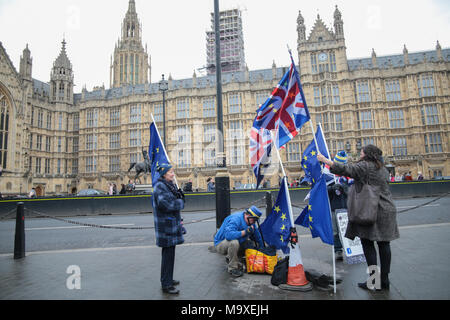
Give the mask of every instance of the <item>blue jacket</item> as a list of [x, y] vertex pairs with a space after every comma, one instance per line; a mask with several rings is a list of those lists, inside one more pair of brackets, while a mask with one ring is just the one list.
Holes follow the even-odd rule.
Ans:
[[163, 182], [158, 181], [154, 187], [152, 198], [152, 203], [154, 210], [154, 217], [156, 240], [157, 247], [169, 247], [184, 243], [184, 239], [182, 233], [181, 217], [180, 212], [184, 207], [184, 201], [176, 197]]
[[[216, 246], [225, 239], [230, 241], [234, 240], [238, 240], [241, 244], [248, 239], [249, 236], [247, 235], [243, 237], [241, 235], [241, 231], [245, 230], [249, 227], [245, 221], [244, 216], [245, 212], [237, 212], [229, 216], [223, 221], [222, 225], [216, 234], [214, 238], [214, 245]], [[254, 239], [259, 243], [260, 247], [264, 247], [264, 246], [259, 230], [255, 225]]]

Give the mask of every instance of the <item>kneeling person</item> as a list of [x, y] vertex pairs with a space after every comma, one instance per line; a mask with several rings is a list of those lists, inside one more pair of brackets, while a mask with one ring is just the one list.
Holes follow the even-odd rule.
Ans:
[[243, 212], [235, 213], [229, 216], [223, 221], [222, 225], [214, 237], [214, 245], [217, 252], [227, 256], [228, 262], [228, 272], [234, 276], [238, 277], [243, 275], [243, 273], [240, 269], [239, 256], [238, 252], [241, 247], [250, 237], [257, 242], [260, 247], [264, 247], [261, 235], [258, 229], [254, 224], [261, 217], [262, 213], [257, 207], [253, 206], [252, 207]]

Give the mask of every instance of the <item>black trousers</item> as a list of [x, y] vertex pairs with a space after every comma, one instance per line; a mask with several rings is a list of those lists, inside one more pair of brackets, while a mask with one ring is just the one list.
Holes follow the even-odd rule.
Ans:
[[[385, 280], [390, 272], [391, 259], [391, 255], [390, 242], [377, 241], [378, 246], [379, 250], [380, 260], [380, 270], [382, 281]], [[366, 239], [361, 239], [363, 249], [367, 264], [369, 266], [377, 265], [377, 253], [375, 247], [374, 241]]]
[[173, 283], [173, 278], [175, 258], [175, 246], [171, 246], [173, 247], [164, 247], [162, 248], [161, 271], [161, 284], [162, 288], [167, 288], [172, 287]]

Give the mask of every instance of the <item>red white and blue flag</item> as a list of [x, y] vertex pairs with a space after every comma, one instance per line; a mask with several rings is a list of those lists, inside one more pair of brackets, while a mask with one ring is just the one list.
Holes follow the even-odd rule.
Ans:
[[250, 141], [250, 152], [251, 164], [257, 180], [257, 187], [263, 178], [262, 169], [268, 165], [263, 160], [269, 159], [272, 139], [270, 133], [271, 129], [276, 131], [275, 140], [276, 147], [280, 148], [297, 135], [303, 124], [310, 120], [310, 115], [306, 103], [296, 67], [291, 56], [292, 63], [290, 67], [270, 96], [259, 108], [251, 130]]
[[310, 117], [297, 71], [293, 61], [290, 68], [267, 100], [258, 110], [253, 126], [258, 129], [263, 128], [270, 130], [276, 130], [276, 144], [279, 149], [297, 135], [303, 124], [310, 120]]
[[264, 177], [264, 169], [269, 166], [270, 156], [271, 151], [272, 139], [270, 131], [264, 128], [257, 128], [253, 126], [250, 133], [250, 160], [252, 167], [254, 173], [257, 180], [256, 190], [257, 189]]

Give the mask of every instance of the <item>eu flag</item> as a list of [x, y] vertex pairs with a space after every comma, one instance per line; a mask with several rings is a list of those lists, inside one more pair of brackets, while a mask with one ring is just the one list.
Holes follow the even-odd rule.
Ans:
[[289, 247], [288, 247], [290, 235], [291, 222], [289, 216], [288, 196], [289, 196], [285, 181], [286, 177], [284, 177], [281, 183], [281, 186], [274, 206], [271, 213], [260, 226], [260, 229], [263, 235], [264, 240], [270, 245], [282, 250], [285, 254], [289, 252]]
[[[313, 139], [309, 146], [305, 149], [303, 153], [301, 162], [302, 168], [305, 173], [305, 180], [313, 184], [314, 185], [319, 179], [321, 175], [321, 165], [317, 158], [317, 153], [318, 153], [314, 139]], [[330, 159], [329, 153], [328, 155], [325, 139], [320, 126], [317, 127], [316, 136], [317, 146], [321, 154]]]
[[300, 216], [296, 219], [294, 223], [310, 229], [313, 238], [320, 237], [323, 242], [332, 245], [334, 245], [333, 233], [331, 221], [331, 214], [326, 183], [325, 176], [321, 176], [317, 181], [310, 193], [309, 205], [304, 209]]
[[170, 164], [165, 153], [163, 145], [160, 138], [159, 133], [154, 123], [150, 124], [150, 136], [149, 155], [151, 167], [152, 185], [154, 186], [160, 177], [160, 176], [157, 170], [158, 166], [163, 163]]

